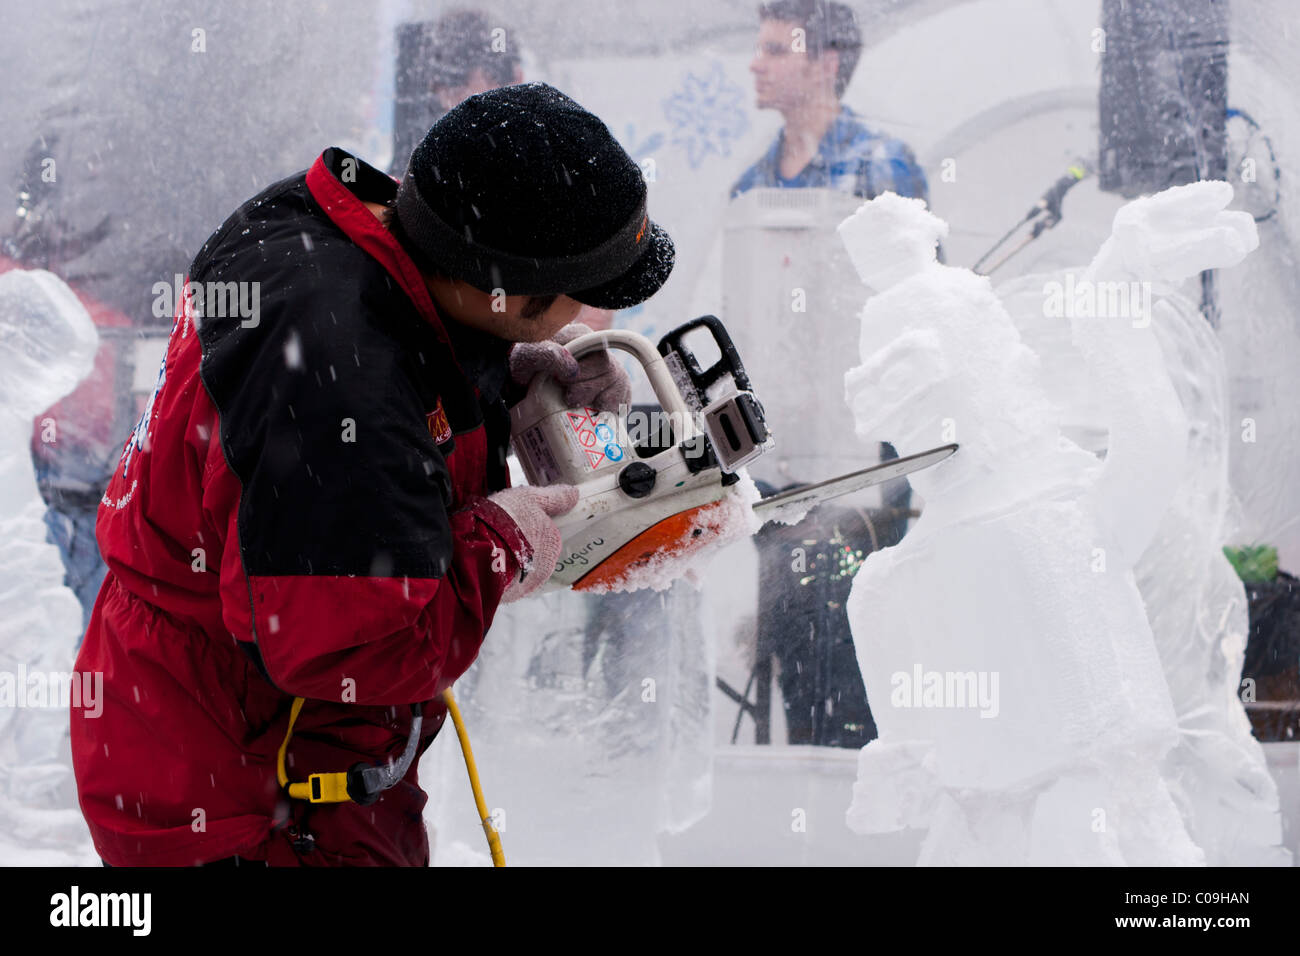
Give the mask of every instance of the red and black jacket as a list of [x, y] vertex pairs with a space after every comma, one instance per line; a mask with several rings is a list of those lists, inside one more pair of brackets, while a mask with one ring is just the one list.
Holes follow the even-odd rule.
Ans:
[[[275, 758], [293, 696], [307, 697], [289, 752], [290, 779], [395, 756], [405, 741], [411, 702], [432, 702], [473, 663], [505, 587], [531, 555], [518, 527], [485, 496], [507, 485], [508, 414], [500, 397], [508, 343], [441, 322], [414, 264], [361, 200], [385, 203], [396, 192], [393, 180], [339, 149], [330, 149], [306, 172], [272, 186], [242, 206], [203, 246], [188, 275], [198, 315], [180, 305], [157, 389], [124, 452], [100, 508], [97, 536], [109, 570], [78, 660], [78, 670], [103, 672], [106, 702], [97, 719], [73, 710], [74, 759], [81, 801], [99, 852], [110, 864], [185, 864], [237, 854], [275, 862], [424, 864], [429, 858], [415, 768], [372, 807], [287, 802], [275, 781]], [[446, 712], [437, 702], [426, 705], [424, 747], [441, 726]], [[193, 828], [195, 808], [203, 810], [204, 830]]]

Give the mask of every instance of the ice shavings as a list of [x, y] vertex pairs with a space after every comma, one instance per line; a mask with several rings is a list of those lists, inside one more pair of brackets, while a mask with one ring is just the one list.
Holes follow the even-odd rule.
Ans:
[[737, 473], [739, 480], [725, 489], [723, 495], [716, 503], [701, 508], [694, 516], [691, 526], [690, 539], [682, 542], [680, 550], [656, 553], [629, 567], [628, 571], [600, 587], [591, 589], [593, 593], [630, 592], [645, 589], [660, 591], [668, 589], [677, 579], [683, 579], [698, 587], [700, 573], [726, 545], [740, 538], [754, 534], [762, 524], [753, 511], [753, 506], [761, 496], [755, 484], [743, 467]]

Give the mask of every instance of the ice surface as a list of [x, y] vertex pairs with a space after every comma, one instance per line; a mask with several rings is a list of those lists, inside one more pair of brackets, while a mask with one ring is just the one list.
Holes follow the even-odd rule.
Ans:
[[1187, 463], [1173, 500], [1135, 570], [1179, 721], [1180, 741], [1165, 760], [1164, 773], [1192, 835], [1212, 865], [1286, 865], [1290, 854], [1283, 850], [1278, 791], [1238, 696], [1249, 617], [1243, 585], [1222, 551], [1233, 529], [1229, 519], [1227, 384], [1222, 349], [1205, 320], [1187, 303], [1173, 299], [1156, 330], [1189, 421]]
[[[457, 683], [456, 692], [470, 732], [487, 803], [505, 825], [501, 836], [509, 865], [649, 865], [659, 863], [658, 835], [684, 829], [707, 814], [711, 800], [713, 651], [700, 593], [681, 583], [665, 591], [642, 590], [632, 594], [586, 595], [564, 590], [502, 607], [471, 670]], [[435, 839], [435, 865], [473, 863], [463, 848], [485, 849], [456, 740], [436, 741], [420, 771], [432, 798], [425, 815]]]
[[[862, 310], [862, 364], [846, 375], [846, 393], [862, 439], [893, 441], [902, 454], [955, 438], [962, 448], [953, 458], [911, 478], [926, 504], [922, 516], [900, 545], [869, 555], [848, 601], [858, 655], [881, 738], [864, 748], [848, 821], [860, 833], [925, 823], [929, 828], [920, 863], [1195, 864], [1207, 858], [1160, 768], [1181, 741], [1175, 708], [1134, 571], [1180, 486], [1188, 443], [1189, 417], [1171, 380], [1150, 313], [1110, 314], [1099, 306], [1066, 319], [1107, 436], [1103, 462], [1061, 434], [1068, 416], [1043, 381], [1040, 363], [985, 278], [934, 262], [933, 245], [944, 226], [917, 202], [886, 195], [863, 205], [840, 229], [864, 283], [878, 291]], [[1253, 246], [1249, 217], [1226, 212], [1223, 183], [1178, 188], [1131, 204], [1118, 213], [1113, 234], [1082, 278], [1087, 283], [1172, 280], [1199, 269], [1232, 265]], [[1227, 778], [1235, 769], [1221, 765], [1211, 770]]]
[[1230, 183], [1211, 181], [1177, 186], [1126, 204], [1115, 215], [1112, 232], [1087, 271], [1096, 278], [1175, 282], [1208, 269], [1229, 267], [1238, 264], [1259, 245], [1254, 219], [1247, 213], [1225, 211], [1234, 194]]
[[[501, 606], [475, 663], [454, 688], [466, 720], [489, 808], [500, 811], [507, 864], [572, 865], [643, 865], [659, 863], [659, 835], [685, 829], [703, 817], [711, 806], [714, 654], [707, 596], [685, 581], [672, 583], [665, 568], [634, 593], [587, 594], [564, 590]], [[420, 770], [432, 798], [425, 814], [434, 838], [434, 865], [476, 865], [485, 846], [457, 745], [450, 737], [435, 743]], [[717, 507], [727, 534], [748, 534], [753, 516], [747, 500], [758, 492], [744, 479]], [[694, 569], [717, 554], [713, 548], [671, 568], [674, 575]]]
[[[73, 390], [91, 368], [98, 338], [93, 324], [73, 292], [50, 272], [13, 270], [0, 275], [0, 666], [1, 695], [14, 694], [0, 706], [0, 863], [64, 864], [93, 861], [88, 832], [78, 808], [70, 761], [67, 700], [37, 696], [42, 682], [48, 684], [52, 676], [71, 674], [82, 616], [75, 594], [63, 585], [64, 570], [57, 548], [46, 542], [45, 505], [37, 489], [30, 449], [32, 417]], [[57, 441], [57, 421], [50, 435]]]
[[949, 233], [947, 223], [927, 212], [924, 200], [891, 195], [891, 199], [874, 207], [869, 215], [854, 214], [839, 225], [838, 230], [860, 279], [870, 289], [883, 290], [925, 269], [935, 262], [936, 244]]
[[0, 276], [0, 345], [3, 349], [3, 375], [0, 379], [0, 408], [15, 417], [30, 418], [73, 390], [91, 369], [98, 340], [92, 320], [71, 289], [58, 277], [44, 270], [12, 270]]
[[[1165, 283], [1155, 284], [1152, 328], [1187, 421], [1187, 450], [1175, 493], [1135, 571], [1178, 719], [1180, 739], [1164, 762], [1163, 772], [1188, 829], [1211, 865], [1264, 865], [1288, 863], [1288, 854], [1281, 847], [1278, 793], [1237, 696], [1248, 617], [1243, 586], [1222, 552], [1233, 529], [1230, 519], [1232, 496], [1228, 485], [1229, 415], [1226, 363], [1218, 338], [1193, 304]], [[1084, 367], [1069, 335], [1061, 336], [1041, 309], [1044, 285], [1066, 280], [1064, 273], [1026, 277], [997, 290], [1020, 329], [1053, 372], [1045, 381], [1080, 433], [1107, 436], [1101, 399], [1074, 370]], [[1253, 245], [1243, 228], [1244, 246]], [[1177, 259], [1176, 274], [1187, 270]]]

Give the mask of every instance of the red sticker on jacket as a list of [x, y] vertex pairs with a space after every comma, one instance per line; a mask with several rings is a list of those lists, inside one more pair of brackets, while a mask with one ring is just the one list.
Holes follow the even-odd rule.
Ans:
[[439, 398], [436, 408], [425, 416], [429, 431], [436, 444], [440, 444], [452, 438], [452, 431], [446, 414]]

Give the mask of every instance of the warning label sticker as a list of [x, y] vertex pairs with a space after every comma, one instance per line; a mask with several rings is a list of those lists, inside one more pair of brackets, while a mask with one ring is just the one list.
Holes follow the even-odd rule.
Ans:
[[540, 426], [534, 426], [523, 433], [515, 443], [515, 449], [533, 483], [543, 485], [550, 485], [560, 480], [562, 476], [559, 466], [550, 448], [543, 437]]
[[576, 447], [588, 471], [593, 471], [608, 463], [620, 461], [624, 456], [623, 447], [617, 442], [613, 423], [614, 415], [589, 407], [566, 412], [567, 430]]

